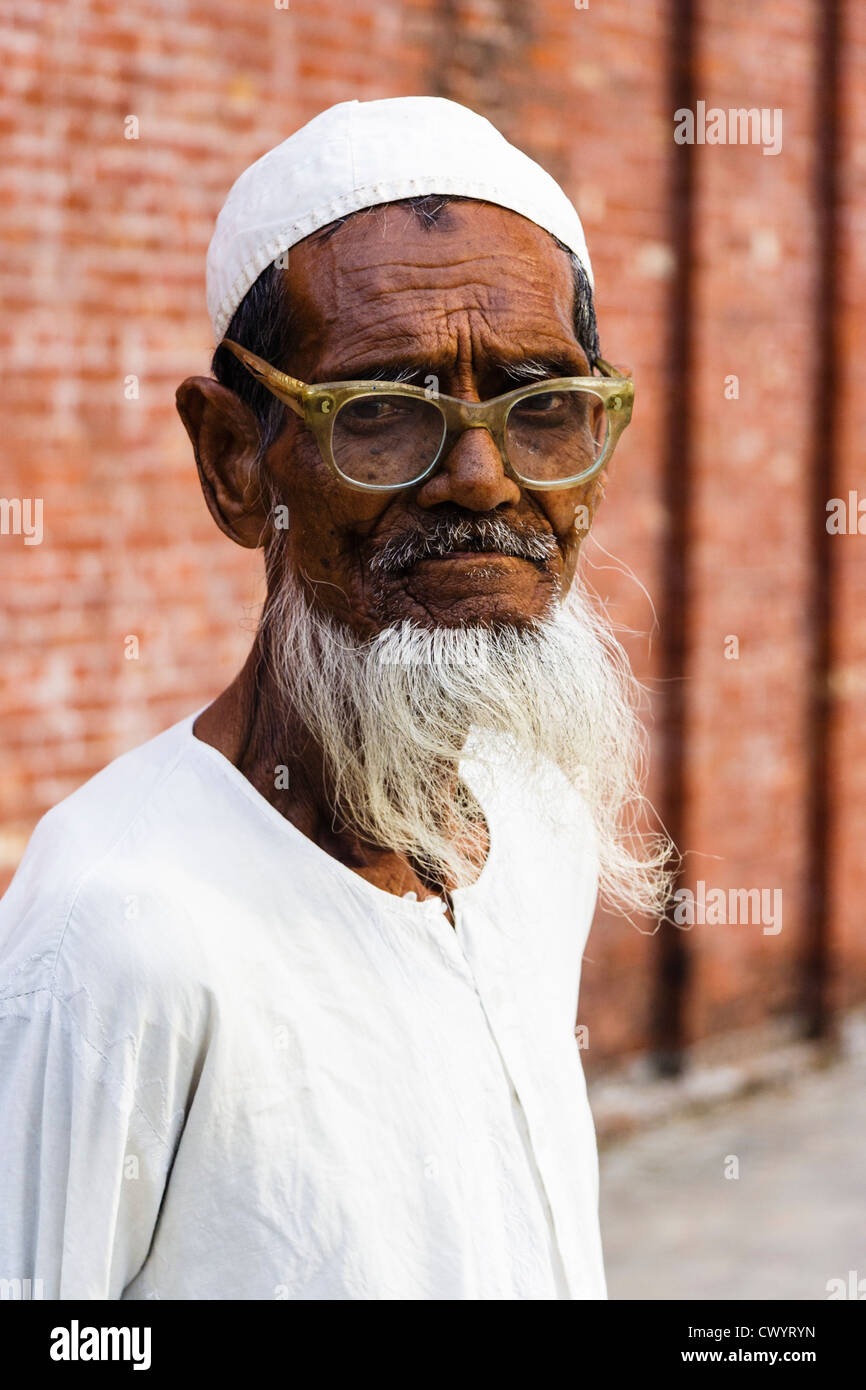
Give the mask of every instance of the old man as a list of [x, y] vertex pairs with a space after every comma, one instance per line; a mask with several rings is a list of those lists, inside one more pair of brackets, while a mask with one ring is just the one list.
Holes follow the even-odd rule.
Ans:
[[220, 213], [208, 257], [208, 300], [217, 344], [212, 377], [190, 377], [176, 393], [209, 510], [231, 541], [264, 550], [267, 600], [246, 666], [214, 702], [113, 763], [42, 819], [0, 911], [0, 1277], [39, 1280], [45, 1297], [129, 1299], [597, 1299], [606, 1296], [597, 1212], [597, 1154], [574, 1028], [582, 953], [599, 889], [619, 909], [653, 911], [664, 891], [665, 844], [633, 836], [643, 745], [625, 656], [575, 579], [578, 553], [600, 499], [613, 447], [631, 412], [632, 384], [600, 357], [589, 259], [577, 212], [552, 178], [472, 111], [437, 98], [343, 103], [323, 113], [241, 174]]

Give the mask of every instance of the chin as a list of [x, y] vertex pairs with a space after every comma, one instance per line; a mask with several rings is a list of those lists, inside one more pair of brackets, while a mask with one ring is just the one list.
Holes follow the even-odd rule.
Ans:
[[524, 564], [520, 575], [505, 575], [499, 567], [476, 567], [470, 575], [444, 572], [444, 567], [432, 575], [413, 575], [408, 583], [382, 596], [382, 627], [408, 620], [419, 628], [505, 627], [525, 628], [552, 617], [559, 604], [560, 590], [559, 576], [547, 570], [541, 572], [534, 566]]
[[551, 619], [558, 605], [556, 601], [549, 599], [542, 604], [529, 607], [500, 600], [482, 604], [474, 596], [463, 603], [457, 602], [445, 608], [430, 608], [420, 612], [416, 605], [411, 610], [391, 619], [391, 623], [407, 620], [417, 627], [430, 630], [441, 629], [470, 629], [474, 628], [527, 630], [537, 626], [539, 622]]

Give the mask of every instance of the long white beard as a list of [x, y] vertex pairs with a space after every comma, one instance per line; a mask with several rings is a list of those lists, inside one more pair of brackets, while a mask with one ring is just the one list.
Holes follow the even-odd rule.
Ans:
[[334, 817], [372, 843], [409, 857], [434, 881], [456, 888], [472, 882], [480, 871], [477, 810], [471, 798], [455, 797], [453, 775], [471, 729], [473, 758], [484, 744], [519, 762], [529, 776], [551, 762], [582, 792], [596, 830], [600, 867], [600, 895], [613, 910], [661, 915], [669, 889], [670, 840], [662, 833], [646, 834], [637, 829], [647, 805], [642, 793], [646, 737], [637, 714], [643, 692], [605, 618], [574, 586], [552, 615], [523, 628], [478, 626], [426, 629], [406, 621], [366, 640], [311, 606], [293, 573], [284, 571], [279, 586], [268, 600], [262, 618], [262, 639], [279, 691], [323, 750], [326, 774], [334, 786]]

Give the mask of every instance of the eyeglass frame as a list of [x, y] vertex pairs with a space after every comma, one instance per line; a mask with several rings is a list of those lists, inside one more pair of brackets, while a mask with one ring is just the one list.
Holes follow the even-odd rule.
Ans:
[[[378, 380], [356, 380], [310, 385], [290, 376], [227, 337], [218, 345], [231, 351], [256, 380], [305, 422], [316, 440], [323, 461], [346, 487], [365, 492], [394, 492], [417, 486], [432, 474], [443, 455], [467, 428], [485, 428], [496, 444], [505, 472], [523, 488], [541, 491], [563, 490], [587, 482], [598, 475], [610, 460], [619, 437], [631, 419], [635, 387], [628, 373], [620, 373], [600, 356], [594, 360], [604, 376], [550, 378], [525, 385], [503, 395], [479, 402], [467, 401], [411, 384]], [[352, 479], [342, 472], [333, 455], [333, 424], [341, 407], [350, 400], [379, 393], [429, 400], [440, 409], [445, 427], [435, 458], [418, 476], [404, 483], [371, 484]], [[524, 479], [508, 457], [505, 433], [508, 415], [516, 402], [532, 395], [552, 393], [558, 388], [587, 389], [602, 399], [607, 416], [607, 437], [601, 454], [590, 467], [567, 479], [538, 482]]]

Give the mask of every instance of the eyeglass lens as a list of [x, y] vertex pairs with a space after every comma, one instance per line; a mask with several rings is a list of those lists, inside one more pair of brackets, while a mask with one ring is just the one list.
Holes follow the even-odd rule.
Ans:
[[[356, 482], [397, 487], [422, 476], [437, 456], [445, 435], [445, 419], [435, 400], [379, 392], [351, 399], [340, 407], [334, 419], [332, 442], [333, 459], [344, 476]], [[607, 415], [602, 398], [585, 388], [558, 387], [554, 392], [540, 392], [518, 399], [509, 411], [505, 428], [505, 443], [510, 464], [525, 482], [551, 482], [576, 476], [597, 464], [607, 443]]]

